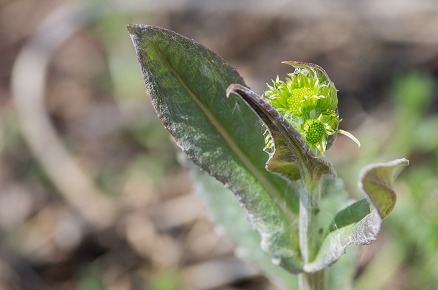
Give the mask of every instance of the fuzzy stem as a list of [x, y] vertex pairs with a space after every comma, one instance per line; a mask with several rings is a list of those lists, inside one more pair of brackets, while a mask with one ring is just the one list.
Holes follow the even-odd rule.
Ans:
[[[319, 207], [323, 181], [319, 180], [316, 181], [309, 179], [304, 181], [300, 189], [300, 211], [299, 222], [300, 226], [299, 233], [299, 237], [301, 253], [305, 263], [309, 263], [316, 257], [321, 241], [321, 236], [322, 232], [319, 226], [318, 217], [320, 211]], [[326, 290], [326, 280], [325, 269], [314, 273], [304, 273], [300, 274], [300, 290]]]
[[318, 220], [319, 210], [319, 206], [321, 195], [321, 182], [314, 182], [310, 181], [303, 184], [300, 189], [300, 209], [299, 222], [300, 224], [299, 235], [301, 254], [305, 263], [311, 262], [315, 257], [319, 248], [321, 239], [321, 233]]
[[327, 271], [328, 270], [324, 269], [317, 272], [311, 273], [303, 273], [299, 275], [299, 289], [302, 290], [325, 290], [326, 288], [326, 275]]

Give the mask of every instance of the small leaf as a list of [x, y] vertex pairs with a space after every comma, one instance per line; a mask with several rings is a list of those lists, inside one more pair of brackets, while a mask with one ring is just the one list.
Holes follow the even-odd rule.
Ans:
[[159, 117], [178, 145], [193, 162], [220, 181], [235, 194], [246, 211], [250, 221], [260, 234], [263, 248], [267, 251], [284, 267], [291, 272], [300, 272], [302, 265], [298, 245], [296, 216], [298, 211], [298, 196], [291, 192], [286, 181], [264, 169], [267, 157], [263, 151], [264, 145], [261, 124], [257, 116], [240, 100], [228, 101], [224, 96], [227, 87], [233, 83], [244, 84], [243, 80], [235, 70], [226, 64], [224, 60], [196, 42], [168, 30], [152, 26], [138, 25], [130, 25], [128, 29], [131, 35], [153, 105]]
[[298, 132], [285, 120], [281, 114], [254, 92], [244, 86], [237, 84], [233, 84], [227, 90], [227, 95], [234, 93], [238, 94], [247, 104], [262, 120], [269, 131], [274, 141], [274, 151], [267, 164], [267, 169], [283, 176], [292, 181], [300, 179], [307, 180], [318, 180], [323, 174], [336, 175], [331, 165], [324, 160], [311, 154], [306, 143]]
[[392, 185], [393, 182], [403, 168], [409, 164], [408, 159], [398, 159], [391, 162], [374, 164], [368, 166], [363, 169], [361, 175], [361, 179], [359, 186], [368, 196], [371, 202], [378, 211], [383, 220], [386, 216], [391, 212], [395, 205], [396, 201], [396, 195]]
[[[340, 258], [348, 245], [353, 244], [360, 245], [367, 244], [376, 239], [378, 233], [383, 219], [395, 205], [395, 192], [391, 185], [402, 168], [408, 165], [408, 160], [404, 159], [398, 159], [390, 162], [369, 165], [362, 170], [359, 186], [367, 195], [369, 199], [363, 199], [352, 204], [339, 212], [334, 218], [334, 222], [330, 227], [329, 233], [325, 238], [315, 259], [304, 266], [304, 270], [310, 272], [317, 271], [330, 265]], [[339, 187], [339, 191], [344, 190]]]

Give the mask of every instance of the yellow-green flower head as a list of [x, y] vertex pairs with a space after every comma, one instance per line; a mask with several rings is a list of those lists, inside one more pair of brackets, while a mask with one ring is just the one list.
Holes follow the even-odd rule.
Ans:
[[[338, 129], [341, 120], [337, 114], [337, 108], [338, 102], [337, 95], [337, 91], [334, 85], [330, 80], [324, 70], [317, 65], [298, 62], [283, 62], [295, 67], [295, 71], [287, 75], [285, 81], [280, 80], [278, 76], [271, 86], [268, 83], [268, 89], [264, 94], [267, 100], [302, 136], [306, 142], [313, 151], [323, 154], [327, 148], [333, 141], [337, 133], [341, 133], [348, 136], [359, 145], [359, 141], [349, 133]], [[273, 141], [268, 131], [266, 129], [265, 138], [266, 145], [265, 149], [269, 154], [273, 149]]]

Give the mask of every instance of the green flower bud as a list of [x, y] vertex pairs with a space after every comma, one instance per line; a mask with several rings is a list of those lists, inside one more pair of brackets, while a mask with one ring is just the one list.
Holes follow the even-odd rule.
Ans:
[[305, 139], [308, 144], [311, 144], [315, 146], [318, 144], [324, 139], [326, 134], [325, 127], [323, 123], [317, 120], [312, 119], [308, 119], [304, 125], [305, 135], [306, 133]]
[[[280, 80], [278, 76], [271, 86], [268, 83], [268, 89], [264, 94], [265, 98], [302, 136], [311, 149], [316, 153], [323, 154], [333, 141], [337, 133], [345, 134], [360, 146], [359, 141], [349, 133], [338, 129], [340, 120], [337, 114], [337, 91], [334, 85], [330, 80], [324, 70], [317, 65], [298, 62], [283, 62], [295, 67], [295, 71], [287, 75], [285, 81]], [[272, 153], [274, 144], [272, 138], [267, 130], [265, 132], [265, 152]]]

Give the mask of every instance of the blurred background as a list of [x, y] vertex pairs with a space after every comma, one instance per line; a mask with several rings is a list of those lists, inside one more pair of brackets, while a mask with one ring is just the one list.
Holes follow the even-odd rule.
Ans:
[[329, 1], [179, 0], [80, 1], [70, 0], [0, 0], [0, 290], [29, 290], [61, 289], [100, 290], [143, 289], [160, 290], [183, 289], [277, 289], [253, 266], [236, 257], [232, 242], [215, 230], [202, 203], [194, 194], [188, 174], [176, 161], [176, 150], [151, 107], [126, 27], [130, 23], [142, 23], [162, 26], [194, 39], [220, 55], [239, 71], [249, 85], [260, 94], [270, 80], [291, 71], [289, 66], [280, 64], [282, 60], [296, 60], [316, 63], [324, 67], [339, 91], [341, 127], [353, 133], [362, 143], [360, 150], [348, 139], [340, 136], [328, 155], [351, 193], [360, 198], [356, 184], [360, 168], [369, 163], [404, 157], [410, 159], [410, 165], [397, 180], [398, 204], [386, 221], [377, 241], [362, 248], [354, 289], [438, 289], [438, 3], [433, 0], [333, 0]]

